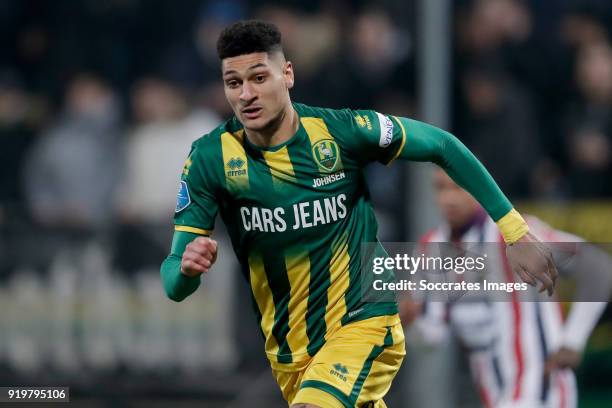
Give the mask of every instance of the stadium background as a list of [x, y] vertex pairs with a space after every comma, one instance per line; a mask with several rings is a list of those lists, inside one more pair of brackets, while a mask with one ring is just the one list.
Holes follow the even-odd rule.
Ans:
[[[262, 342], [252, 314], [247, 288], [236, 272], [231, 250], [221, 231], [220, 261], [196, 295], [178, 305], [164, 298], [157, 269], [168, 250], [177, 178], [191, 142], [230, 114], [223, 95], [214, 45], [219, 29], [235, 19], [257, 17], [276, 22], [283, 32], [286, 53], [295, 65], [297, 80], [292, 99], [319, 106], [365, 108], [425, 120], [449, 129], [475, 151], [513, 201], [557, 226], [599, 242], [612, 242], [612, 48], [611, 43], [612, 3], [605, 1], [536, 0], [432, 1], [381, 0], [376, 2], [326, 0], [304, 2], [116, 0], [98, 1], [2, 0], [0, 7], [0, 385], [71, 385], [73, 399], [101, 406], [162, 406], [171, 401], [186, 406], [282, 406], [262, 351]], [[374, 166], [367, 170], [381, 226], [381, 239], [413, 241], [435, 222], [427, 165], [398, 164], [390, 168]], [[388, 399], [389, 406], [479, 406], [455, 344], [439, 351], [413, 346]], [[608, 310], [592, 337], [578, 373], [582, 407], [609, 406], [612, 396], [612, 313]]]

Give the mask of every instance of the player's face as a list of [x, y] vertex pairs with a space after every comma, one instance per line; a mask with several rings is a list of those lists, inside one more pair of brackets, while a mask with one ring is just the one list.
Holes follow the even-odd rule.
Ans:
[[454, 228], [460, 228], [470, 221], [478, 207], [477, 201], [468, 193], [460, 187], [442, 170], [436, 169], [434, 176], [437, 203], [442, 214], [450, 226]]
[[281, 53], [270, 53], [260, 52], [227, 58], [222, 61], [222, 67], [225, 95], [236, 116], [247, 130], [264, 131], [275, 123], [278, 118], [282, 118], [290, 102], [288, 90], [293, 87], [294, 79], [291, 63], [286, 61]]

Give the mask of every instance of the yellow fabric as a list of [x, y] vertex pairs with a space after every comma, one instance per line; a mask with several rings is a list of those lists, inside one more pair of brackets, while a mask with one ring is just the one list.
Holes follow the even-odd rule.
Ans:
[[248, 162], [245, 150], [243, 145], [244, 141], [244, 132], [243, 129], [235, 133], [226, 132], [221, 135], [222, 152], [224, 165], [224, 170], [226, 181], [226, 187], [233, 192], [241, 192], [249, 188], [249, 177]]
[[211, 236], [212, 234], [212, 230], [207, 230], [194, 227], [179, 225], [175, 225], [175, 231], [179, 231], [186, 232], [195, 233], [195, 234]]
[[341, 318], [346, 314], [347, 308], [345, 298], [345, 294], [348, 292], [350, 284], [349, 279], [349, 272], [350, 256], [348, 250], [347, 234], [343, 233], [337, 242], [332, 245], [332, 255], [329, 268], [330, 272], [330, 285], [327, 294], [327, 301], [325, 317], [327, 332], [325, 336], [326, 340], [341, 326]]
[[297, 184], [293, 167], [289, 155], [287, 147], [285, 146], [276, 151], [263, 151], [262, 153], [273, 179], [273, 185], [276, 190], [282, 189], [287, 183], [293, 184]]
[[404, 127], [400, 120], [396, 117], [392, 116], [399, 125], [402, 132], [402, 140], [400, 146], [397, 151], [392, 158], [386, 165], [389, 166], [402, 152], [404, 148], [406, 141], [406, 132]]
[[262, 317], [260, 323], [262, 331], [266, 340], [265, 349], [269, 356], [275, 356], [279, 349], [279, 346], [275, 337], [271, 333], [274, 322], [274, 305], [272, 293], [264, 269], [263, 259], [257, 253], [252, 253], [248, 259], [250, 275], [250, 284], [253, 296], [257, 304], [258, 309], [261, 313]]
[[[390, 316], [380, 316], [359, 321], [340, 327], [329, 337], [324, 345], [314, 356], [307, 360], [288, 364], [283, 364], [271, 361], [273, 375], [280, 387], [283, 395], [289, 405], [298, 403], [311, 404], [322, 407], [343, 407], [349, 400], [354, 407], [375, 400], [375, 407], [385, 407], [382, 399], [389, 389], [392, 381], [399, 369], [405, 355], [405, 347], [403, 331], [398, 314]], [[331, 392], [330, 387], [342, 398], [343, 403]], [[360, 375], [362, 383], [355, 385]]]
[[300, 391], [300, 398], [304, 401], [296, 401], [292, 404], [302, 403], [306, 403], [315, 405], [322, 408], [344, 408], [343, 404], [333, 396], [326, 392], [313, 387], [308, 387]]
[[[307, 327], [303, 320], [307, 313], [308, 305], [310, 278], [310, 260], [308, 250], [295, 250], [287, 252], [285, 257], [286, 267], [290, 288], [290, 295], [288, 304], [289, 322], [290, 329], [286, 337], [290, 350], [306, 350], [309, 342], [307, 331]], [[274, 319], [274, 306], [270, 312]], [[276, 358], [277, 348], [272, 358]], [[270, 299], [272, 299], [272, 294], [270, 293]]]
[[513, 209], [500, 219], [496, 223], [504, 239], [507, 244], [512, 244], [516, 242], [525, 235], [529, 231], [529, 227], [521, 215], [513, 208]]

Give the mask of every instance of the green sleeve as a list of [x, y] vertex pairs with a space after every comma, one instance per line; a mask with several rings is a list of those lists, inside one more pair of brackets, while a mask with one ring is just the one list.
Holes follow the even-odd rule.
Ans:
[[199, 286], [201, 281], [201, 275], [194, 277], [189, 277], [180, 272], [180, 266], [183, 253], [187, 244], [200, 235], [187, 232], [175, 231], [173, 238], [171, 253], [162, 263], [160, 272], [163, 286], [168, 298], [177, 302], [184, 300], [188, 296], [192, 294]]
[[405, 118], [399, 118], [406, 132], [406, 141], [400, 154], [400, 158], [416, 161], [430, 161], [442, 167], [453, 180], [478, 200], [492, 218], [497, 221], [513, 209], [512, 205], [486, 169], [470, 150], [453, 135], [440, 129], [422, 122]]
[[217, 164], [211, 154], [211, 148], [204, 143], [207, 139], [202, 142], [195, 142], [183, 169], [179, 185], [176, 207], [174, 217], [174, 223], [176, 227], [193, 232], [199, 231], [203, 233], [213, 231], [215, 219], [218, 211], [217, 198], [218, 175], [214, 170]]
[[[189, 277], [181, 273], [180, 266], [183, 253], [187, 244], [199, 236], [204, 235], [210, 235], [213, 229], [215, 217], [218, 209], [215, 193], [213, 172], [205, 166], [209, 161], [202, 151], [210, 151], [205, 144], [195, 142], [182, 171], [174, 217], [175, 229], [170, 255], [163, 261], [160, 270], [163, 287], [168, 297], [177, 302], [181, 301], [191, 294], [200, 286], [201, 276]], [[203, 139], [207, 144], [212, 143], [207, 139]]]
[[392, 162], [404, 141], [404, 137], [401, 127], [397, 125], [397, 118], [371, 110], [357, 110], [343, 109], [341, 110], [327, 110], [325, 115], [327, 124], [335, 138], [354, 160], [363, 166], [375, 161], [385, 164]]

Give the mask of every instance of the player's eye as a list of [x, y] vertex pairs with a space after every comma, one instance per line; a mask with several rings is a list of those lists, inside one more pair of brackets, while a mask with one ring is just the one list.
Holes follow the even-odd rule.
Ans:
[[256, 75], [255, 78], [255, 82], [259, 83], [263, 83], [265, 80], [265, 76], [261, 74], [260, 75]]
[[240, 85], [239, 84], [237, 80], [230, 80], [226, 81], [227, 88], [228, 87], [232, 89], [236, 88]]

